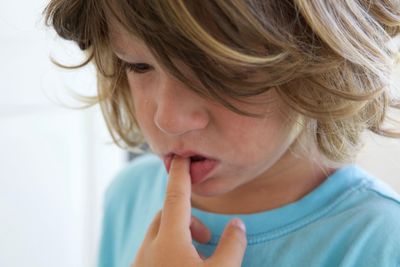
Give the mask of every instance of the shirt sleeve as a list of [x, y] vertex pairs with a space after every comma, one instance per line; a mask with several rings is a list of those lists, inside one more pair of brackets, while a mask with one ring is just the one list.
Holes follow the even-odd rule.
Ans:
[[165, 187], [165, 173], [162, 163], [158, 157], [150, 154], [139, 157], [133, 161], [117, 174], [107, 189], [104, 198], [103, 213], [101, 235], [98, 253], [98, 267], [115, 267], [130, 266], [138, 250], [147, 231], [148, 226], [160, 208], [162, 204]]

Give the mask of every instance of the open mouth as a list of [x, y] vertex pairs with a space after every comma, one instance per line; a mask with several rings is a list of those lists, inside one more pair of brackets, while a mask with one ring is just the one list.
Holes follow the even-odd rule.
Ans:
[[[182, 156], [188, 158], [186, 159], [190, 159], [190, 171], [189, 169], [192, 184], [200, 183], [202, 181], [207, 178], [208, 174], [214, 169], [216, 168], [219, 163], [219, 161], [215, 159], [209, 158], [196, 154], [191, 154], [191, 156], [188, 152], [186, 155], [182, 155]], [[169, 173], [170, 168], [172, 160], [175, 154], [171, 153], [164, 158], [164, 162], [167, 172]]]
[[196, 156], [198, 155], [190, 157], [191, 163], [196, 162], [203, 161], [207, 159], [207, 158], [200, 156]]

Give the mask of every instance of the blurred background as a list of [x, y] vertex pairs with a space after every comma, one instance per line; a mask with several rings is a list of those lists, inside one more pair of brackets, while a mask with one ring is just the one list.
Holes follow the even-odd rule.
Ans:
[[[74, 44], [58, 39], [53, 30], [45, 27], [41, 13], [47, 2], [43, 0], [19, 1], [10, 1], [0, 0], [0, 78], [0, 263], [1, 267], [17, 267], [21, 266], [40, 267], [82, 267], [95, 266], [96, 262], [102, 214], [103, 196], [105, 189], [116, 173], [126, 165], [132, 156], [113, 144], [97, 106], [85, 110], [71, 109], [64, 106], [77, 107], [81, 104], [70, 97], [68, 90], [72, 90], [84, 95], [94, 95], [96, 91], [94, 68], [90, 65], [82, 69], [69, 71], [57, 67], [50, 62], [50, 57], [57, 59], [60, 63], [71, 65], [81, 62], [83, 55]], [[400, 147], [399, 141], [383, 139], [367, 134], [367, 144], [360, 155], [358, 162], [363, 167], [384, 180], [400, 192], [400, 167], [399, 163]]]

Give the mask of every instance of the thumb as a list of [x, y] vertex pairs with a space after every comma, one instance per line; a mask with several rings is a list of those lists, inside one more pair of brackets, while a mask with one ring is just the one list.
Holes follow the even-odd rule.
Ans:
[[243, 260], [244, 254], [247, 246], [246, 229], [244, 224], [239, 218], [235, 218], [228, 224], [224, 231], [222, 235], [219, 243], [213, 255], [208, 259], [219, 266], [240, 267]]

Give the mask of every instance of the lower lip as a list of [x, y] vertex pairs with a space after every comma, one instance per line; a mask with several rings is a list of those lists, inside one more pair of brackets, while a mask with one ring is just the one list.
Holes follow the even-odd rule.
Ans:
[[214, 170], [217, 165], [218, 165], [218, 161], [209, 159], [190, 163], [190, 172], [191, 180], [192, 184], [196, 184], [202, 182], [212, 170]]
[[[195, 184], [199, 183], [207, 178], [207, 175], [211, 173], [211, 171], [215, 169], [218, 164], [218, 161], [213, 159], [208, 159], [204, 160], [195, 162], [190, 162], [190, 168], [191, 184]], [[169, 173], [170, 168], [172, 159], [172, 157], [167, 157], [164, 161], [165, 166], [168, 173]]]

